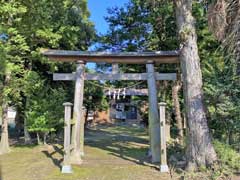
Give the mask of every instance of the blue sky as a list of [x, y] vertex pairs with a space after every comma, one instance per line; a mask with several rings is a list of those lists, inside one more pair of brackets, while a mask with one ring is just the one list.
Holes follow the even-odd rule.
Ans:
[[[90, 20], [95, 24], [95, 28], [97, 31], [97, 33], [105, 34], [106, 33], [108, 29], [108, 25], [104, 18], [104, 16], [107, 16], [107, 8], [118, 6], [118, 7], [122, 6], [126, 3], [130, 1], [128, 0], [88, 0], [88, 8], [91, 14]], [[87, 63], [87, 67], [90, 69], [94, 69], [95, 65], [95, 63]], [[90, 51], [92, 48], [93, 47], [94, 49], [94, 46], [93, 46], [89, 48]]]
[[107, 8], [112, 7], [118, 6], [122, 6], [130, 0], [88, 0], [88, 8], [91, 14], [91, 16], [90, 18], [93, 23], [94, 21], [95, 27], [98, 33], [102, 33], [103, 34], [107, 32], [108, 26], [105, 20], [104, 21], [104, 16], [108, 15], [107, 14]]

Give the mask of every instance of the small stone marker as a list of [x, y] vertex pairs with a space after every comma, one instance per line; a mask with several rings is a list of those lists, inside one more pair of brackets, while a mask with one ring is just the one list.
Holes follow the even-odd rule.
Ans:
[[82, 158], [84, 155], [84, 129], [85, 131], [84, 126], [85, 122], [85, 118], [84, 114], [85, 114], [86, 109], [83, 105], [82, 109], [82, 113], [80, 114], [82, 114], [80, 128], [80, 133], [81, 131], [80, 136], [80, 154]]
[[71, 113], [72, 105], [74, 104], [66, 102], [68, 103], [64, 103], [63, 105], [65, 108], [65, 116], [64, 121], [65, 119], [64, 132], [64, 159], [61, 173], [72, 173], [72, 168], [70, 162], [70, 148], [71, 130]]
[[167, 160], [166, 143], [166, 135], [165, 130], [166, 126], [165, 121], [165, 113], [166, 103], [162, 102], [158, 104], [159, 106], [160, 125], [160, 135], [161, 141], [160, 139], [161, 145], [161, 156], [160, 161], [161, 159], [160, 168], [160, 172], [169, 172], [169, 169], [167, 164]]

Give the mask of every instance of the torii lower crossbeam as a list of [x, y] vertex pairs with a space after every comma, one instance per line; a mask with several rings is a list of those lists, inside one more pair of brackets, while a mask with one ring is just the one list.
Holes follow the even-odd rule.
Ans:
[[[84, 77], [84, 80], [145, 80], [145, 82], [148, 78], [148, 74], [146, 73], [126, 73], [108, 74], [103, 74], [97, 73], [99, 74], [86, 73]], [[53, 80], [56, 81], [74, 81], [76, 78], [76, 74], [74, 73], [54, 73], [53, 76]], [[176, 73], [155, 73], [155, 79], [158, 80], [176, 80]]]

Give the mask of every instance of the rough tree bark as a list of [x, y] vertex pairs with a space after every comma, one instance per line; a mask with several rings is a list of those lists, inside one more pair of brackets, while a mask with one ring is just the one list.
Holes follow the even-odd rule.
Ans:
[[240, 75], [240, 1], [238, 0], [231, 0], [229, 1], [224, 1], [228, 3], [227, 4], [225, 11], [226, 11], [226, 23], [227, 21], [225, 28], [225, 36], [222, 42], [223, 43], [225, 47], [227, 47], [229, 52], [233, 53], [235, 59], [236, 65], [236, 73], [239, 77]]
[[[24, 104], [23, 108], [24, 107], [22, 111], [23, 111], [22, 114], [23, 112], [23, 116], [22, 116], [24, 120], [24, 138], [25, 144], [32, 144], [32, 140], [30, 134], [28, 130], [28, 125], [27, 118], [26, 109], [28, 108], [29, 104], [29, 97], [27, 97], [23, 95], [23, 106]], [[32, 71], [32, 61], [25, 60], [24, 65], [25, 63], [25, 67], [28, 71]]]
[[24, 120], [24, 140], [25, 144], [32, 144], [32, 140], [28, 130], [27, 127], [27, 121], [25, 117]]
[[32, 140], [28, 130], [27, 117], [27, 116], [26, 112], [24, 112], [27, 108], [29, 105], [29, 101], [27, 97], [24, 97], [24, 101], [23, 103], [25, 108], [21, 111], [24, 111], [21, 113], [23, 113], [22, 117], [24, 120], [24, 125], [23, 123], [24, 127], [24, 140], [25, 144], [32, 144]]
[[181, 80], [177, 79], [174, 83], [173, 87], [172, 88], [172, 97], [174, 106], [174, 110], [176, 122], [177, 123], [178, 133], [179, 142], [182, 146], [183, 144], [183, 135], [184, 137], [183, 130], [183, 120], [181, 115], [181, 111], [179, 99], [179, 92], [181, 89], [182, 85]]
[[197, 36], [195, 26], [195, 21], [192, 15], [192, 0], [175, 0], [174, 3], [175, 6], [176, 20], [178, 30], [181, 44], [180, 55], [181, 66], [183, 75], [183, 81], [184, 95], [186, 110], [186, 115], [188, 122], [188, 128], [187, 157], [188, 162], [187, 165], [187, 169], [192, 171], [196, 169], [201, 166], [208, 166], [213, 164], [217, 159], [217, 157], [212, 143], [203, 102], [202, 79], [202, 75], [200, 65], [200, 59], [198, 53], [197, 40]]
[[[8, 103], [6, 98], [4, 97], [2, 101], [2, 128], [1, 133], [0, 150], [0, 154], [2, 154], [9, 153], [10, 151], [9, 143], [8, 128], [8, 116], [7, 118], [8, 110]], [[11, 76], [10, 73], [7, 73], [5, 77], [4, 83], [4, 87], [8, 87], [10, 80]]]
[[208, 21], [209, 29], [228, 51], [229, 52], [233, 54], [236, 62], [236, 71], [237, 75], [240, 75], [240, 1], [238, 0], [215, 0], [217, 1], [213, 1], [213, 3], [209, 5], [208, 10]]
[[38, 132], [36, 132], [37, 138], [37, 144], [39, 145], [43, 144], [42, 143], [40, 136], [40, 133]]
[[47, 144], [47, 140], [48, 132], [47, 133], [43, 133], [43, 144], [46, 145]]

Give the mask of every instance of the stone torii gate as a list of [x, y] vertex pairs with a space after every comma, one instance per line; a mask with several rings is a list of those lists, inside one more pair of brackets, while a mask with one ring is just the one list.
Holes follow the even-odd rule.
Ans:
[[[179, 55], [178, 51], [169, 51], [147, 52], [138, 52], [118, 53], [96, 52], [70, 51], [60, 50], [46, 50], [41, 53], [51, 59], [63, 62], [77, 62], [76, 73], [57, 73], [53, 75], [53, 79], [59, 81], [75, 81], [75, 87], [73, 119], [75, 123], [72, 130], [72, 145], [71, 162], [77, 164], [81, 164], [82, 160], [81, 158], [84, 154], [83, 149], [84, 139], [83, 141], [84, 133], [84, 124], [82, 116], [83, 96], [84, 84], [84, 80], [146, 80], [148, 84], [149, 108], [149, 124], [150, 144], [150, 148], [152, 155], [152, 163], [160, 162], [161, 148], [163, 145], [160, 140], [160, 127], [156, 82], [158, 80], [176, 80], [176, 73], [159, 73], [154, 71], [154, 64], [179, 63]], [[84, 72], [85, 64], [85, 63], [89, 62], [101, 63], [103, 62], [112, 64], [112, 74], [103, 74], [97, 73], [93, 74]], [[147, 73], [120, 73], [118, 70], [118, 64], [146, 64]]]

